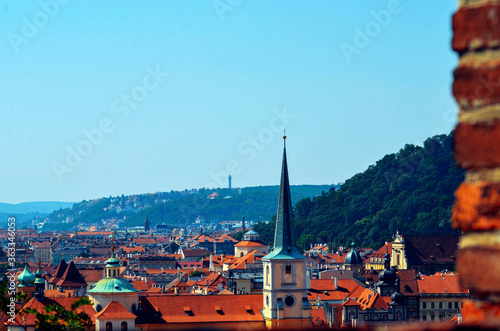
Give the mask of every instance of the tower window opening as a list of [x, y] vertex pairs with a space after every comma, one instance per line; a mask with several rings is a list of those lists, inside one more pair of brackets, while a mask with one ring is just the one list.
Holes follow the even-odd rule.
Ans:
[[285, 268], [285, 274], [288, 274], [286, 275], [292, 274], [292, 267], [291, 265], [287, 265]]

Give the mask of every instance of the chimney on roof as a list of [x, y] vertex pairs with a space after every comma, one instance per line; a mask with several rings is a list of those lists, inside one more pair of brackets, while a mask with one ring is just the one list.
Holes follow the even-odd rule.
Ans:
[[334, 289], [337, 290], [338, 290], [338, 278], [336, 277], [334, 277]]

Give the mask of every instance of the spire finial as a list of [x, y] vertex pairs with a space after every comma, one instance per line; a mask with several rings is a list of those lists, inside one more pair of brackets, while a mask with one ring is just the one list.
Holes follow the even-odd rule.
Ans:
[[284, 129], [283, 140], [284, 138], [284, 146], [286, 149], [286, 140], [287, 138], [286, 133], [286, 129]]

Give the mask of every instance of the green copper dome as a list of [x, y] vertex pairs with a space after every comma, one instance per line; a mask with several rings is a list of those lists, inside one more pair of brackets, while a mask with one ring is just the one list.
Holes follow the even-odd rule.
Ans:
[[28, 287], [33, 286], [36, 276], [31, 272], [29, 270], [26, 265], [23, 271], [18, 277], [19, 286], [22, 287]]
[[348, 252], [345, 258], [345, 262], [343, 263], [350, 265], [361, 265], [363, 264], [363, 260], [360, 254], [356, 251], [355, 247], [355, 243], [353, 241], [351, 250]]
[[105, 261], [107, 269], [109, 267], [120, 267], [120, 262], [113, 254], [107, 261]]
[[139, 290], [135, 289], [127, 280], [120, 278], [105, 278], [96, 283], [95, 287], [88, 291], [88, 293], [122, 293], [139, 292]]

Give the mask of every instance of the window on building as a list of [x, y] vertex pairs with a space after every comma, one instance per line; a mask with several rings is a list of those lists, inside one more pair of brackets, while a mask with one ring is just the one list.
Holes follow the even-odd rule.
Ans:
[[96, 307], [96, 311], [97, 313], [101, 311], [103, 309], [101, 305], [99, 303]]
[[448, 309], [452, 309], [452, 302], [448, 302]]
[[268, 265], [266, 268], [266, 284], [268, 287], [270, 280], [270, 269]]
[[443, 309], [443, 302], [439, 302], [439, 309]]
[[423, 315], [422, 318], [423, 321], [426, 321], [427, 319], [427, 315]]
[[287, 265], [285, 268], [285, 274], [288, 274], [286, 275], [292, 274], [292, 267], [291, 265]]
[[427, 304], [428, 303], [424, 302], [422, 304], [422, 309], [427, 309]]
[[128, 326], [127, 322], [123, 321], [121, 324], [121, 331], [128, 331]]
[[458, 309], [459, 307], [459, 302], [455, 302], [455, 309]]
[[429, 317], [431, 317], [431, 321], [434, 321], [435, 319], [435, 315], [433, 314]]
[[388, 316], [389, 315], [385, 314], [383, 315], [382, 316], [383, 321], [384, 320], [388, 320]]
[[111, 331], [113, 330], [113, 326], [111, 322], [107, 322], [106, 325], [106, 331]]
[[378, 315], [374, 314], [373, 316], [373, 320], [376, 320], [374, 321], [378, 320]]
[[443, 315], [440, 314], [439, 316], [439, 320], [442, 320], [443, 319]]
[[369, 315], [364, 315], [363, 318], [365, 321], [369, 320]]
[[431, 309], [435, 309], [435, 303], [433, 302], [431, 302]]

